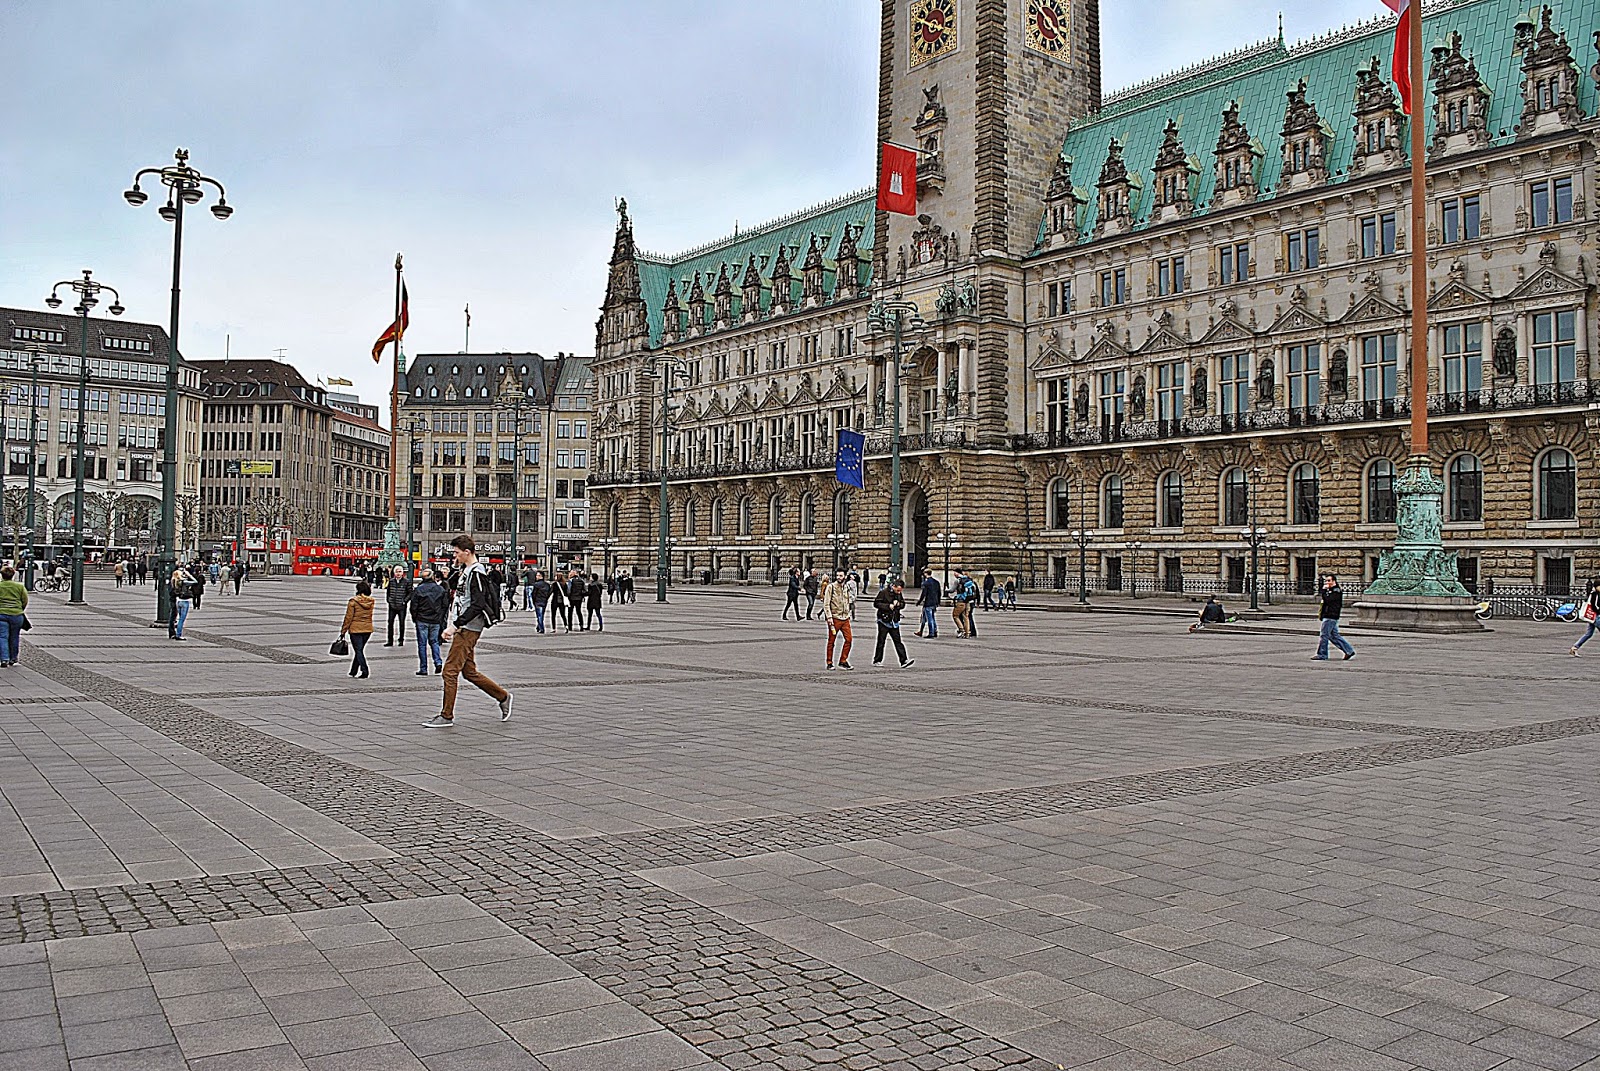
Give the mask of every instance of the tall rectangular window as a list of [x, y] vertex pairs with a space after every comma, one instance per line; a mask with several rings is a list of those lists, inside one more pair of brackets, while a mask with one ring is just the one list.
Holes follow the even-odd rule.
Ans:
[[1576, 378], [1575, 359], [1575, 340], [1576, 314], [1571, 310], [1537, 314], [1533, 316], [1533, 372], [1535, 385], [1572, 383]]
[[1397, 251], [1396, 212], [1390, 211], [1363, 216], [1360, 221], [1360, 237], [1361, 257], [1368, 258], [1392, 254]]
[[1112, 270], [1100, 272], [1100, 294], [1102, 306], [1118, 305], [1127, 302], [1127, 273], [1124, 267]]
[[1236, 282], [1245, 282], [1251, 278], [1249, 247], [1248, 243], [1236, 243], [1224, 246], [1218, 250], [1218, 271], [1220, 283], [1226, 285]]
[[1288, 405], [1293, 410], [1320, 405], [1320, 343], [1288, 346], [1286, 352], [1286, 373], [1288, 389]]
[[1444, 199], [1441, 203], [1441, 237], [1443, 245], [1477, 239], [1481, 232], [1481, 203], [1479, 194]]
[[1362, 337], [1361, 344], [1362, 397], [1364, 401], [1390, 400], [1397, 396], [1397, 386], [1399, 335], [1394, 332]]
[[1099, 377], [1100, 385], [1100, 416], [1103, 424], [1120, 424], [1123, 415], [1126, 383], [1126, 373], [1122, 371], [1102, 372]]
[[1573, 218], [1573, 181], [1570, 177], [1539, 180], [1529, 184], [1531, 224], [1534, 228], [1570, 222]]
[[1157, 369], [1157, 415], [1160, 420], [1177, 420], [1182, 418], [1184, 411], [1185, 379], [1185, 364], [1181, 361], [1160, 365]]
[[1157, 287], [1158, 295], [1165, 296], [1183, 293], [1186, 289], [1185, 256], [1179, 255], [1158, 260], [1156, 265]]
[[1318, 228], [1308, 228], [1303, 230], [1290, 232], [1285, 237], [1285, 250], [1286, 270], [1291, 273], [1320, 267], [1320, 234]]
[[1481, 391], [1482, 387], [1482, 323], [1446, 325], [1442, 332], [1442, 345], [1444, 365], [1444, 389], [1447, 395]]
[[1069, 382], [1064, 379], [1052, 379], [1046, 381], [1046, 411], [1048, 432], [1053, 436], [1063, 435], [1068, 431], [1071, 406], [1071, 390]]
[[1248, 412], [1249, 406], [1250, 372], [1250, 358], [1247, 353], [1223, 356], [1220, 361], [1219, 394], [1222, 414], [1240, 414]]

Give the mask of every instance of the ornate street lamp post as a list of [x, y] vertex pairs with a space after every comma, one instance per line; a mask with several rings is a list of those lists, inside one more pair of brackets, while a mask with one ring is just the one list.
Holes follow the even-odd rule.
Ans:
[[1251, 550], [1250, 575], [1250, 610], [1259, 610], [1258, 592], [1259, 584], [1259, 551], [1268, 534], [1266, 529], [1257, 525], [1257, 489], [1261, 476], [1261, 469], [1257, 467], [1251, 470], [1251, 478], [1248, 489], [1249, 525], [1242, 537]]
[[83, 603], [84, 561], [84, 477], [86, 446], [86, 416], [88, 383], [87, 342], [89, 332], [88, 313], [98, 303], [100, 292], [110, 290], [113, 300], [107, 311], [119, 317], [125, 309], [115, 288], [92, 279], [92, 271], [84, 268], [81, 279], [62, 281], [55, 284], [45, 302], [52, 309], [59, 308], [63, 302], [57, 292], [64, 286], [78, 294], [79, 301], [73, 310], [80, 315], [80, 357], [78, 378], [76, 468], [73, 505], [74, 515], [74, 556], [69, 603]]
[[520, 556], [517, 545], [520, 496], [521, 445], [522, 441], [524, 414], [536, 410], [533, 400], [533, 388], [525, 387], [519, 392], [497, 402], [499, 408], [510, 415], [513, 423], [512, 504], [510, 534], [510, 544], [507, 556], [507, 570], [520, 570]]
[[668, 489], [669, 449], [669, 437], [672, 426], [671, 393], [674, 380], [684, 374], [683, 362], [676, 358], [663, 355], [655, 359], [656, 374], [661, 378], [662, 398], [660, 445], [660, 479], [658, 501], [658, 566], [656, 580], [656, 599], [658, 603], [667, 601], [669, 542], [676, 542], [669, 539], [669, 493]]
[[[417, 416], [407, 425], [408, 451], [407, 526], [406, 559], [407, 576], [416, 576], [415, 535], [415, 495], [413, 489], [420, 482], [417, 478], [417, 470], [419, 459], [417, 448], [418, 439], [429, 431], [428, 421], [423, 417]], [[391, 449], [399, 444], [392, 442]]]
[[891, 580], [900, 579], [903, 565], [903, 529], [901, 475], [901, 425], [902, 409], [900, 389], [901, 365], [905, 336], [919, 334], [926, 326], [915, 303], [904, 299], [897, 291], [892, 297], [878, 299], [872, 303], [867, 315], [868, 330], [875, 336], [888, 331], [892, 342], [891, 362], [892, 370], [891, 379], [892, 403], [890, 497], [889, 572]]
[[159, 168], [145, 168], [136, 173], [132, 187], [124, 192], [124, 198], [135, 207], [143, 205], [149, 198], [140, 188], [140, 180], [151, 175], [169, 189], [167, 201], [159, 210], [160, 217], [174, 224], [169, 345], [166, 389], [165, 438], [162, 467], [162, 509], [156, 574], [157, 624], [167, 624], [172, 610], [166, 583], [176, 562], [176, 519], [179, 452], [179, 330], [182, 240], [185, 205], [196, 205], [204, 199], [206, 185], [215, 186], [218, 201], [209, 209], [218, 220], [226, 220], [234, 211], [226, 202], [224, 187], [220, 182], [189, 166], [187, 149], [177, 148], [174, 164]]
[[36, 574], [37, 530], [36, 503], [36, 477], [40, 454], [38, 439], [38, 378], [39, 362], [43, 354], [37, 347], [30, 347], [30, 417], [26, 523], [29, 529], [27, 563], [25, 577], [25, 587], [30, 591], [34, 590]]
[[1138, 599], [1137, 582], [1137, 554], [1142, 545], [1139, 541], [1132, 541], [1127, 544], [1130, 554], [1130, 588], [1133, 599]]

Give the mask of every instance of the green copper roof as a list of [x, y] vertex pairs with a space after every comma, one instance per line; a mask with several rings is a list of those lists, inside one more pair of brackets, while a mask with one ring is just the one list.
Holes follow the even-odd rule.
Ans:
[[[1122, 145], [1129, 174], [1136, 181], [1132, 206], [1136, 229], [1147, 225], [1155, 189], [1152, 169], [1168, 118], [1178, 122], [1184, 152], [1201, 167], [1188, 184], [1197, 215], [1207, 210], [1215, 183], [1215, 151], [1225, 105], [1237, 100], [1240, 120], [1261, 152], [1257, 173], [1258, 198], [1269, 199], [1278, 185], [1282, 166], [1281, 136], [1288, 92], [1305, 79], [1308, 98], [1331, 133], [1325, 156], [1331, 185], [1346, 180], [1352, 157], [1357, 70], [1376, 56], [1387, 80], [1396, 18], [1386, 16], [1286, 47], [1281, 40], [1270, 40], [1109, 96], [1102, 110], [1075, 123], [1065, 137], [1062, 152], [1072, 163], [1072, 182], [1086, 202], [1077, 212], [1080, 236], [1092, 235], [1097, 211], [1095, 189], [1113, 137]], [[1512, 49], [1519, 20], [1538, 25], [1541, 5], [1524, 0], [1447, 0], [1424, 8], [1425, 69], [1434, 47], [1443, 47], [1452, 31], [1462, 34], [1462, 54], [1471, 56], [1491, 96], [1487, 127], [1493, 144], [1511, 142], [1523, 106], [1521, 56]], [[1579, 101], [1586, 116], [1596, 114], [1596, 84], [1587, 73], [1594, 62], [1593, 35], [1600, 26], [1600, 6], [1592, 0], [1551, 0], [1553, 29], [1566, 35], [1580, 73]], [[1432, 85], [1426, 70], [1413, 73], [1414, 86], [1427, 89], [1426, 104], [1417, 108], [1432, 130]]]
[[721, 269], [726, 266], [733, 287], [735, 319], [741, 315], [741, 285], [749, 259], [754, 256], [763, 284], [763, 311], [771, 306], [771, 275], [780, 247], [785, 247], [792, 278], [792, 305], [800, 306], [802, 268], [813, 234], [817, 237], [825, 261], [825, 289], [831, 297], [836, 283], [836, 256], [847, 225], [860, 231], [857, 242], [861, 286], [868, 284], [874, 237], [875, 192], [868, 188], [675, 255], [665, 256], [640, 252], [637, 258], [641, 290], [647, 309], [651, 346], [659, 344], [663, 327], [663, 308], [670, 281], [676, 280], [679, 303], [688, 319], [687, 302], [694, 275], [698, 272], [709, 304]]

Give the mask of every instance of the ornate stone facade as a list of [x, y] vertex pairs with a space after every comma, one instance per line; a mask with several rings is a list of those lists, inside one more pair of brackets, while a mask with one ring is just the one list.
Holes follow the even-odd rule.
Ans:
[[[1409, 202], [1405, 126], [1383, 62], [1394, 23], [1387, 19], [1293, 46], [1275, 39], [1100, 99], [1096, 40], [1080, 37], [1065, 64], [1031, 54], [1016, 35], [1027, 5], [997, 0], [958, 3], [961, 45], [945, 57], [906, 68], [903, 2], [885, 3], [880, 132], [886, 141], [936, 136], [937, 180], [920, 189], [919, 217], [884, 217], [863, 194], [672, 259], [639, 255], [624, 211], [598, 334], [596, 517], [619, 540], [619, 559], [649, 568], [655, 558], [663, 358], [683, 364], [671, 390], [667, 452], [674, 565], [760, 579], [772, 562], [850, 556], [880, 567], [886, 558], [889, 344], [867, 334], [868, 297], [896, 292], [917, 303], [926, 322], [901, 355], [906, 545], [917, 564], [991, 566], [1075, 584], [1080, 547], [1092, 583], [1241, 588], [1250, 529], [1262, 528], [1263, 571], [1307, 588], [1321, 570], [1364, 581], [1394, 537], [1393, 490], [1408, 452]], [[1567, 42], [1596, 40], [1600, 12], [1576, 4], [1523, 19], [1509, 0], [1459, 0], [1427, 9], [1428, 40], [1442, 42], [1417, 87], [1429, 134], [1430, 401], [1434, 463], [1445, 479], [1445, 541], [1460, 553], [1466, 582], [1560, 583], [1600, 570], [1591, 535], [1600, 510], [1592, 443], [1600, 376], [1592, 367], [1596, 80]], [[842, 493], [832, 474], [833, 433], [847, 424], [868, 434], [867, 490]], [[713, 319], [703, 289], [726, 276], [743, 287]], [[873, 253], [844, 271], [842, 233]], [[802, 257], [803, 284], [778, 274]], [[1075, 4], [1077, 32], [1092, 24]]]

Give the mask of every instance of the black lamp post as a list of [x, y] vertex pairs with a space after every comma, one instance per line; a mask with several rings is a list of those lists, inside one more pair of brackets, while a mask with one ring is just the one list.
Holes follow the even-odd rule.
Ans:
[[661, 378], [662, 400], [660, 443], [660, 475], [658, 501], [658, 565], [656, 581], [656, 602], [666, 602], [668, 585], [667, 562], [669, 551], [669, 531], [669, 500], [668, 481], [669, 459], [669, 436], [672, 429], [671, 395], [674, 379], [687, 374], [683, 362], [676, 358], [663, 355], [655, 360], [656, 374]]
[[140, 180], [151, 175], [169, 189], [167, 201], [159, 210], [160, 217], [174, 224], [168, 363], [166, 381], [165, 438], [162, 467], [162, 509], [156, 572], [157, 624], [167, 624], [173, 609], [166, 584], [176, 562], [177, 469], [179, 462], [179, 331], [181, 264], [184, 208], [204, 200], [206, 184], [216, 187], [217, 201], [210, 210], [217, 219], [226, 220], [234, 210], [227, 204], [223, 184], [189, 166], [187, 149], [177, 148], [174, 164], [159, 168], [145, 168], [135, 173], [133, 185], [123, 194], [128, 203], [136, 207], [145, 204], [149, 197], [140, 189]]
[[[507, 569], [520, 571], [520, 558], [517, 545], [520, 498], [521, 445], [522, 441], [524, 414], [536, 409], [533, 398], [533, 388], [528, 387], [499, 401], [498, 406], [510, 415], [513, 423], [512, 500], [510, 535], [510, 545], [507, 557]], [[516, 565], [512, 564], [515, 557]]]
[[[406, 550], [407, 574], [412, 577], [416, 576], [415, 541], [415, 497], [413, 489], [418, 485], [417, 472], [420, 457], [417, 447], [419, 437], [427, 433], [429, 425], [425, 417], [417, 416], [407, 426], [408, 450], [407, 537]], [[391, 449], [398, 445], [396, 441], [391, 443]]]
[[890, 386], [893, 394], [891, 436], [889, 575], [891, 580], [900, 579], [903, 565], [903, 533], [901, 470], [901, 404], [900, 391], [901, 363], [906, 334], [919, 334], [926, 326], [915, 303], [896, 293], [892, 298], [880, 298], [872, 303], [867, 314], [867, 324], [874, 334], [889, 333], [892, 346], [891, 356], [892, 370]]
[[39, 362], [43, 354], [35, 347], [30, 350], [30, 417], [26, 523], [29, 531], [28, 542], [28, 554], [25, 577], [25, 587], [30, 591], [34, 590], [36, 576], [37, 528], [36, 505], [36, 476], [41, 452], [38, 443], [38, 380]]
[[1260, 480], [1261, 471], [1259, 467], [1252, 470], [1249, 488], [1249, 526], [1242, 537], [1250, 548], [1251, 554], [1250, 579], [1250, 610], [1259, 610], [1258, 589], [1259, 551], [1268, 534], [1266, 529], [1257, 525], [1256, 499], [1257, 485]]
[[99, 302], [100, 292], [110, 290], [114, 302], [107, 309], [113, 316], [120, 316], [125, 309], [115, 288], [92, 279], [92, 271], [84, 268], [81, 279], [62, 281], [55, 284], [45, 302], [52, 309], [59, 308], [63, 302], [57, 291], [66, 286], [79, 295], [79, 301], [73, 310], [80, 315], [80, 363], [78, 380], [76, 470], [74, 489], [74, 557], [69, 603], [83, 603], [84, 562], [84, 475], [86, 447], [86, 414], [88, 381], [87, 347], [89, 311]]
[[1130, 584], [1131, 594], [1134, 599], [1138, 599], [1137, 582], [1137, 554], [1142, 545], [1139, 541], [1132, 541], [1127, 544], [1130, 554]]

